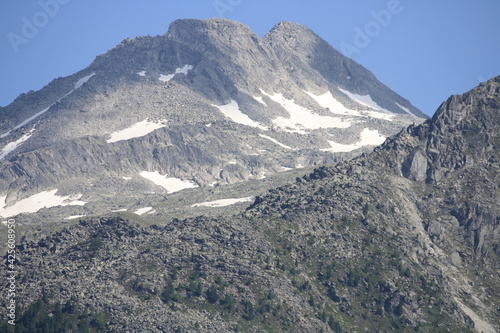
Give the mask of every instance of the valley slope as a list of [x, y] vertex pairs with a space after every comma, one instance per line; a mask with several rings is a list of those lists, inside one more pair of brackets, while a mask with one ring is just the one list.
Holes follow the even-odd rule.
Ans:
[[[67, 321], [71, 323], [71, 314], [89, 310], [101, 314], [93, 327], [97, 330], [101, 321], [112, 332], [138, 331], [303, 332], [472, 332], [495, 332], [499, 330], [499, 212], [500, 77], [496, 77], [461, 96], [453, 96], [440, 106], [433, 118], [421, 124], [407, 127], [370, 153], [334, 165], [318, 167], [310, 174], [260, 196], [245, 210], [231, 217], [198, 217], [180, 220], [166, 217], [161, 224], [142, 226], [132, 217], [128, 220], [119, 217], [87, 219], [42, 239], [24, 239], [19, 246], [19, 304], [27, 306], [39, 300], [39, 308], [48, 311], [58, 302], [65, 304]], [[80, 324], [88, 318], [80, 316]]]

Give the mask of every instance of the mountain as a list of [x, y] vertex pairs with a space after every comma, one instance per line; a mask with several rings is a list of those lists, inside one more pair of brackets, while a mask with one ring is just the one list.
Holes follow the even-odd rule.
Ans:
[[[431, 120], [407, 127], [370, 153], [329, 166], [322, 166], [307, 175], [258, 197], [241, 213], [228, 217], [198, 217], [181, 220], [165, 217], [161, 225], [139, 225], [137, 217], [128, 220], [118, 217], [88, 218], [45, 237], [26, 236], [17, 248], [20, 288], [17, 302], [28, 308], [20, 321], [26, 325], [55, 325], [53, 320], [73, 328], [82, 327], [113, 332], [141, 331], [156, 332], [216, 331], [225, 332], [495, 332], [499, 330], [500, 293], [498, 284], [500, 227], [499, 189], [500, 77], [496, 77], [461, 96], [453, 96], [440, 106]], [[7, 307], [2, 299], [2, 312]]]
[[[192, 194], [224, 191], [215, 187], [271, 177], [288, 170], [337, 162], [369, 151], [405, 126], [425, 120], [426, 116], [406, 100], [382, 84], [366, 69], [342, 55], [306, 27], [295, 23], [281, 22], [261, 39], [245, 25], [225, 19], [194, 20], [187, 19], [173, 22], [164, 36], [130, 38], [94, 60], [90, 66], [70, 76], [56, 79], [40, 90], [23, 94], [0, 112], [0, 217], [21, 215], [26, 223], [121, 211], [144, 213], [148, 206], [157, 218], [173, 212], [165, 208], [179, 192]], [[193, 201], [178, 214], [181, 218], [197, 209]], [[238, 199], [257, 195], [243, 191]]]

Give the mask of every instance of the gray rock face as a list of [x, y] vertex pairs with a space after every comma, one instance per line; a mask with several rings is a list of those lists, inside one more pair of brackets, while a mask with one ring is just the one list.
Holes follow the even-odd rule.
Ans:
[[[276, 55], [289, 71], [293, 79], [304, 84], [308, 82], [302, 83], [305, 76], [311, 79], [316, 86], [322, 87], [324, 80], [355, 94], [364, 95], [369, 94], [378, 105], [393, 112], [401, 114], [412, 114], [421, 118], [427, 118], [424, 114], [416, 108], [407, 100], [398, 95], [376, 79], [370, 71], [343, 55], [305, 26], [298, 24], [284, 21], [277, 24], [263, 39], [270, 48], [275, 51]], [[337, 91], [340, 99], [342, 94]]]
[[[225, 19], [181, 20], [173, 22], [165, 35], [125, 40], [105, 54], [98, 56], [89, 67], [68, 77], [56, 79], [41, 90], [22, 95], [1, 111], [0, 122], [0, 196], [6, 196], [9, 206], [38, 193], [55, 189], [66, 194], [81, 194], [84, 202], [97, 204], [112, 197], [129, 197], [151, 186], [151, 182], [138, 176], [142, 171], [153, 172], [201, 187], [230, 184], [269, 176], [285, 170], [335, 162], [366, 152], [410, 123], [423, 121], [425, 116], [407, 101], [382, 84], [367, 70], [339, 53], [306, 27], [288, 22], [280, 22], [262, 40], [245, 25]], [[125, 140], [110, 142], [112, 136], [127, 130], [129, 135]], [[165, 190], [156, 185], [156, 193], [164, 197]], [[87, 214], [98, 214], [104, 211], [89, 208]], [[368, 96], [374, 102], [369, 105], [363, 102]]]
[[402, 170], [403, 176], [407, 178], [412, 180], [419, 181], [426, 179], [427, 165], [428, 167], [427, 158], [418, 150], [413, 153], [403, 162], [402, 166]]
[[[19, 244], [19, 279], [23, 286], [17, 297], [19, 303], [28, 305], [45, 295], [52, 303], [74, 301], [81, 310], [88, 308], [109, 314], [106, 324], [109, 332], [140, 331], [237, 331], [259, 332], [269, 330], [289, 332], [434, 331], [446, 328], [453, 332], [497, 332], [500, 297], [498, 282], [500, 237], [499, 172], [500, 76], [461, 96], [452, 98], [452, 111], [443, 105], [432, 119], [419, 126], [410, 126], [370, 153], [330, 166], [319, 167], [310, 174], [260, 196], [244, 211], [231, 217], [198, 217], [181, 220], [165, 217], [161, 225], [150, 225], [149, 218], [130, 215], [130, 222], [118, 217], [88, 218], [42, 238], [29, 233]], [[474, 163], [452, 163], [469, 154], [469, 150], [474, 152]], [[404, 176], [402, 165], [412, 156], [408, 167], [415, 179]], [[429, 168], [442, 171], [440, 180], [430, 177]], [[0, 297], [0, 314], [5, 315], [6, 299]], [[422, 166], [422, 156], [428, 160], [427, 168]]]
[[[304, 188], [286, 188], [256, 204], [255, 209], [268, 214], [274, 214], [289, 218], [291, 214], [281, 213], [279, 208], [290, 207], [311, 211], [307, 205], [299, 205], [294, 198], [299, 198], [302, 203], [320, 202], [326, 205], [340, 206], [338, 211], [331, 213], [334, 218], [349, 212], [355, 214], [349, 204], [343, 205], [349, 195], [362, 193], [363, 203], [368, 196], [374, 200], [364, 206], [360, 219], [364, 226], [370, 225], [369, 206], [379, 206], [378, 211], [390, 219], [402, 213], [394, 222], [411, 231], [420, 245], [413, 244], [407, 237], [403, 252], [408, 251], [412, 261], [421, 263], [423, 268], [433, 276], [440, 276], [441, 283], [449, 288], [448, 295], [463, 313], [457, 317], [464, 325], [478, 331], [497, 332], [497, 306], [499, 298], [490, 299], [492, 294], [498, 294], [495, 278], [500, 267], [500, 218], [499, 138], [500, 110], [500, 77], [496, 77], [461, 96], [453, 96], [439, 108], [433, 118], [418, 126], [411, 126], [387, 141], [366, 157], [358, 157], [346, 163], [342, 162], [335, 168], [321, 168], [306, 179], [312, 182], [308, 198], [303, 198]], [[396, 311], [397, 299], [392, 298], [387, 301], [387, 308]], [[333, 195], [322, 195], [331, 188], [338, 188], [351, 194], [337, 192]], [[364, 186], [375, 187], [375, 194]], [[384, 212], [383, 208], [385, 204], [393, 205]], [[411, 302], [411, 297], [407, 297], [402, 303]], [[400, 307], [396, 312], [406, 313]], [[409, 321], [415, 320], [410, 317], [404, 317]], [[481, 309], [479, 313], [470, 308]], [[314, 182], [319, 179], [320, 185]]]

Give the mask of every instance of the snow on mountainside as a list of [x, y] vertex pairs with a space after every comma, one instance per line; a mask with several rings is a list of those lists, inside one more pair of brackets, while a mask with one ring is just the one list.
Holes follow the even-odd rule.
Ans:
[[[114, 216], [91, 216], [51, 227], [56, 230], [44, 235], [48, 223], [38, 225], [21, 238], [15, 251], [21, 254], [16, 277], [22, 286], [16, 293], [16, 301], [24, 307], [21, 325], [26, 327], [47, 318], [45, 322], [53, 323], [52, 312], [76, 328], [96, 321], [91, 317], [101, 313], [103, 331], [112, 332], [172, 332], [176, 331], [235, 332], [441, 332], [495, 333], [499, 331], [500, 211], [500, 77], [495, 77], [461, 96], [452, 96], [439, 107], [432, 119], [405, 128], [369, 153], [333, 165], [297, 170], [266, 176], [262, 181], [251, 180], [223, 186], [187, 188], [173, 193], [168, 181], [174, 173], [156, 170], [154, 165], [136, 175], [126, 164], [126, 182], [139, 182], [138, 177], [147, 176], [152, 188], [159, 188], [164, 194], [162, 202], [153, 202], [147, 191], [140, 191], [133, 206], [125, 208], [126, 200], [114, 205]], [[204, 120], [186, 140], [207, 140], [202, 131], [234, 129], [245, 138], [248, 152], [266, 153], [260, 149], [265, 143], [273, 155], [285, 148], [275, 143], [309, 135], [269, 129], [265, 131], [224, 119], [207, 128]], [[168, 125], [147, 135], [104, 145], [140, 148], [145, 139], [152, 143], [170, 145], [166, 138], [156, 141], [162, 132], [172, 130], [170, 116]], [[227, 172], [244, 171], [244, 160], [227, 150], [222, 152]], [[68, 205], [37, 213], [47, 222], [47, 211], [61, 210], [64, 218], [87, 214], [89, 202], [71, 211]], [[169, 206], [202, 213], [183, 219], [163, 208]], [[279, 177], [287, 183], [261, 194], [269, 179]], [[0, 298], [0, 316], [8, 315], [8, 299]], [[379, 137], [375, 130], [361, 130], [360, 138]], [[16, 217], [16, 234], [26, 217]], [[243, 99], [236, 97], [240, 112], [245, 112]], [[248, 142], [257, 132], [261, 141]], [[270, 105], [274, 103], [265, 95], [262, 101]], [[176, 178], [173, 185], [189, 184]], [[295, 95], [285, 98], [297, 102], [299, 98]], [[212, 215], [214, 211], [234, 213]], [[304, 99], [299, 105], [310, 108]], [[316, 130], [300, 128], [310, 133]]]
[[[130, 38], [97, 58], [89, 67], [69, 77], [56, 79], [40, 90], [21, 95], [0, 113], [0, 195], [5, 196], [6, 209], [33, 195], [58, 188], [62, 196], [80, 194], [87, 200], [86, 214], [113, 209], [112, 197], [127, 198], [130, 210], [134, 206], [137, 195], [143, 191], [161, 196], [183, 189], [193, 189], [263, 178], [294, 168], [335, 162], [368, 151], [405, 126], [423, 121], [425, 116], [407, 101], [376, 80], [370, 72], [339, 53], [306, 27], [290, 22], [280, 22], [263, 38], [259, 38], [245, 25], [225, 19], [193, 20], [175, 20], [164, 36]], [[72, 217], [82, 212], [69, 212]]]
[[144, 136], [154, 131], [155, 130], [166, 126], [166, 121], [161, 122], [157, 123], [149, 122], [148, 120], [144, 120], [133, 125], [123, 130], [111, 133], [110, 137], [106, 142], [111, 143], [123, 140], [128, 140], [130, 139]]

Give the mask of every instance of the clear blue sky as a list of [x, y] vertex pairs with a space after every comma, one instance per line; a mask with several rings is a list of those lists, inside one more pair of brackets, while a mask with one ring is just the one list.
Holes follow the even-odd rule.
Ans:
[[407, 99], [428, 115], [432, 115], [439, 105], [451, 95], [464, 93], [490, 77], [500, 75], [500, 0], [327, 0], [319, 1], [277, 0], [29, 0], [0, 0], [0, 106], [8, 105], [21, 93], [39, 89], [55, 78], [69, 75], [88, 66], [97, 55], [104, 53], [127, 37], [164, 34], [173, 20], [180, 18], [198, 18], [223, 17], [245, 23], [261, 37], [282, 19], [305, 24], [334, 47], [372, 71], [381, 81]]

